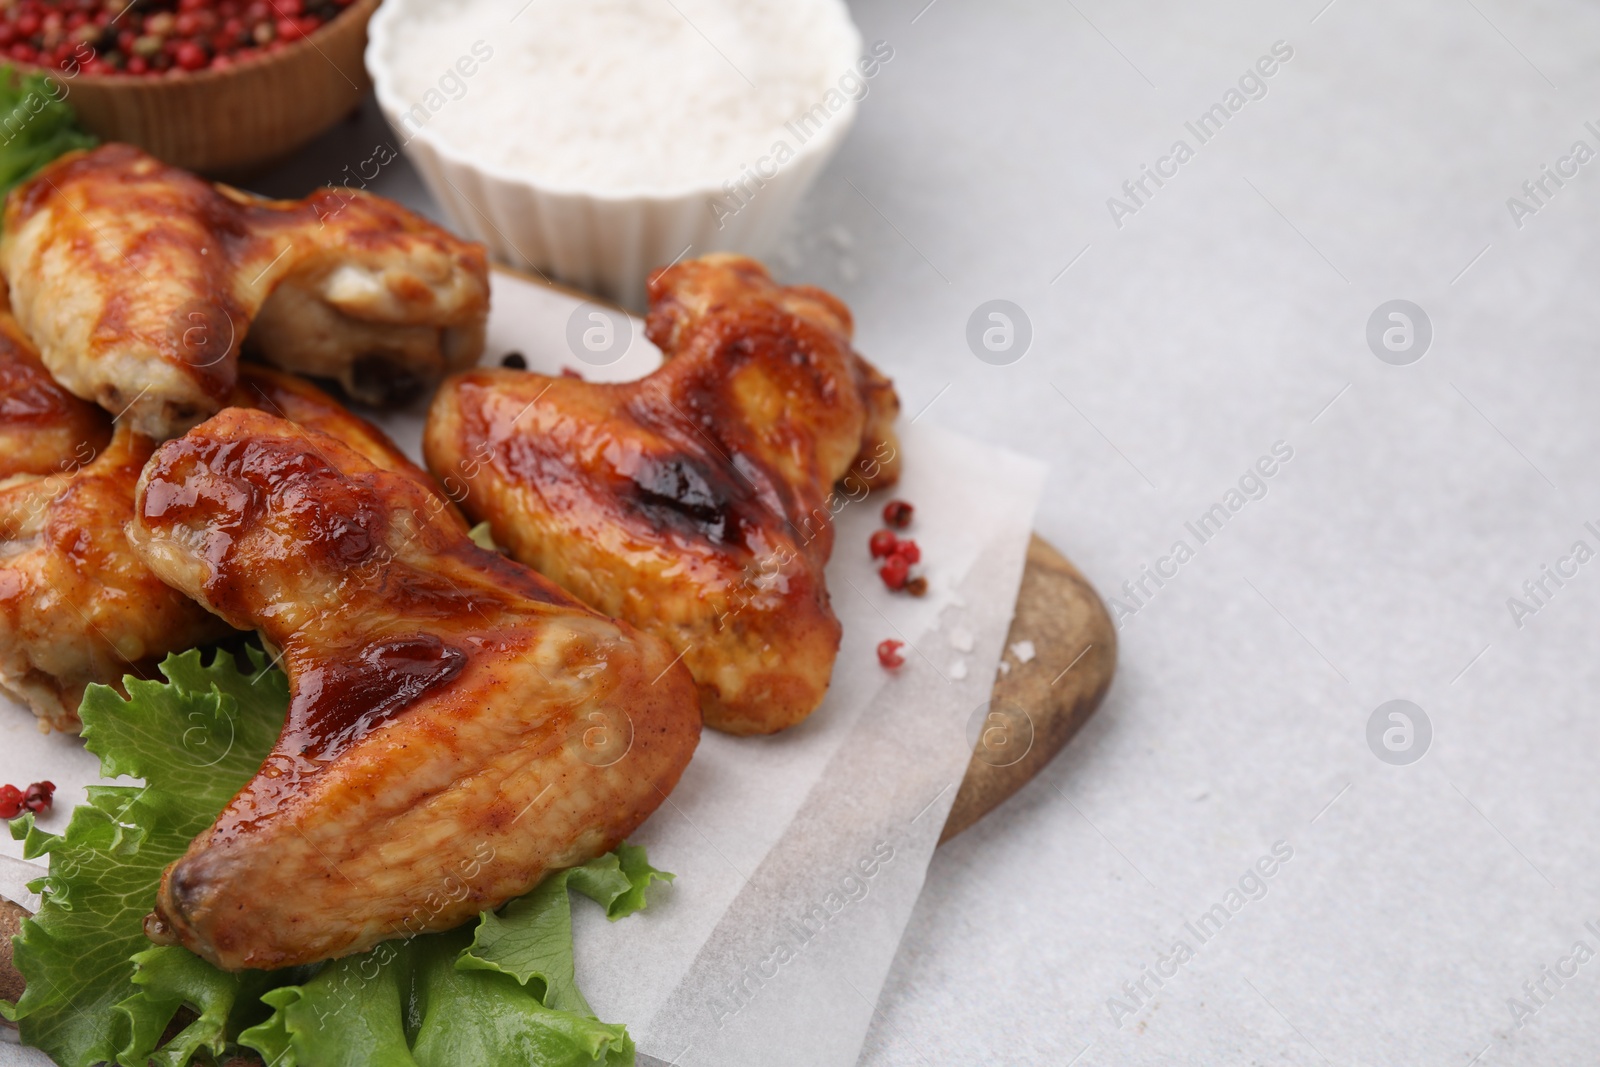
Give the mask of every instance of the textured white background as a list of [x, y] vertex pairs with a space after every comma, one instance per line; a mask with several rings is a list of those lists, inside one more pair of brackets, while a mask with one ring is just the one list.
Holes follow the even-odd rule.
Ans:
[[[1519, 1030], [1505, 1002], [1568, 952], [1600, 912], [1595, 637], [1600, 628], [1600, 563], [1592, 563], [1519, 631], [1505, 605], [1518, 588], [1600, 519], [1596, 448], [1600, 161], [1592, 163], [1519, 231], [1504, 201], [1600, 123], [1600, 8], [1555, 0], [1304, 0], [1226, 4], [887, 0], [853, 5], [865, 37], [895, 46], [843, 152], [805, 204], [784, 275], [834, 288], [856, 309], [861, 348], [896, 377], [909, 411], [1052, 463], [1039, 526], [1109, 594], [1159, 555], [1277, 439], [1295, 458], [1122, 632], [1122, 671], [1106, 705], [1064, 755], [1006, 807], [937, 855], [868, 1039], [863, 1064], [1305, 1064], [1592, 1064], [1600, 1041], [1600, 959], [1589, 963]], [[1104, 204], [1280, 38], [1296, 55], [1252, 102], [1120, 231]], [[1296, 850], [1262, 900], [1249, 904], [1120, 1031], [1105, 1006], [1280, 838]], [[1376, 705], [1398, 696], [1418, 702], [1433, 720], [1432, 749], [1412, 767], [1385, 766], [1367, 748], [1364, 725]], [[980, 364], [963, 340], [968, 314], [994, 296], [1021, 304], [1035, 328], [1031, 351], [1009, 368]], [[1433, 348], [1412, 367], [1381, 364], [1363, 340], [1368, 315], [1394, 297], [1418, 302], [1434, 323]], [[381, 135], [369, 113], [260, 185], [295, 196], [364, 158]], [[423, 205], [414, 174], [397, 164], [373, 188]]]
[[[808, 206], [812, 221], [844, 220], [857, 237], [857, 282], [842, 285], [814, 252], [803, 267], [843, 291], [862, 320], [862, 345], [899, 377], [912, 409], [954, 381], [933, 410], [942, 422], [1048, 459], [1054, 467], [1039, 523], [1108, 593], [1158, 555], [1276, 439], [1296, 449], [1265, 499], [1249, 506], [1122, 631], [1122, 672], [1107, 704], [1069, 751], [1000, 813], [938, 854], [868, 1041], [865, 1064], [1029, 1063], [1128, 1064], [1590, 1064], [1600, 1043], [1600, 961], [1590, 963], [1520, 1030], [1505, 1001], [1566, 953], [1600, 912], [1595, 636], [1600, 624], [1600, 566], [1592, 564], [1519, 632], [1504, 602], [1567, 548], [1600, 513], [1596, 456], [1600, 162], [1591, 164], [1518, 231], [1504, 201], [1556, 159], [1600, 116], [1600, 11], [1590, 4], [1487, 1], [1226, 4], [980, 4], [941, 0], [910, 23], [921, 2], [857, 6], [865, 36], [898, 46], [844, 153]], [[1104, 203], [1279, 38], [1296, 58], [1120, 232]], [[1250, 904], [1120, 1032], [1105, 1004], [1279, 838], [1296, 849], [1262, 901]], [[1037, 332], [1030, 354], [1008, 369], [978, 364], [961, 341], [970, 308], [997, 295], [1026, 307]], [[1433, 748], [1411, 767], [1385, 766], [1365, 746], [1365, 721], [1378, 704], [1400, 696], [1421, 704], [1435, 725]], [[1381, 364], [1363, 341], [1368, 314], [1392, 297], [1420, 303], [1436, 329], [1432, 350], [1409, 368]]]

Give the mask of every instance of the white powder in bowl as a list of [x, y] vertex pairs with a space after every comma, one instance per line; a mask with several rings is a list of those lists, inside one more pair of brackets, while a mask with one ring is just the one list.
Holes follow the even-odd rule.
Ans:
[[443, 3], [410, 3], [395, 24], [387, 62], [404, 109], [399, 135], [409, 140], [420, 129], [462, 157], [557, 188], [617, 194], [719, 187], [785, 140], [792, 149], [803, 143], [786, 123], [815, 135], [815, 125], [836, 115], [841, 95], [864, 96], [860, 39], [842, 0], [471, 0]]

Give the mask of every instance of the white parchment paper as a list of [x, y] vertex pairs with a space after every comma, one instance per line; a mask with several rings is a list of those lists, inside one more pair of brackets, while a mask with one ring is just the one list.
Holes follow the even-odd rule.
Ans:
[[[803, 725], [775, 737], [736, 739], [708, 731], [677, 790], [634, 838], [678, 881], [654, 892], [649, 910], [615, 925], [582, 904], [574, 908], [579, 981], [599, 1016], [628, 1024], [646, 1065], [853, 1064], [971, 750], [970, 724], [986, 702], [1012, 611], [1031, 525], [1045, 473], [1043, 465], [920, 423], [901, 425], [904, 479], [894, 493], [917, 507], [913, 528], [931, 588], [923, 599], [887, 592], [865, 548], [889, 494], [879, 493], [840, 510], [828, 585], [845, 634], [827, 700]], [[496, 275], [487, 363], [518, 350], [537, 371], [579, 366], [591, 379], [625, 379], [649, 372], [660, 357], [637, 330], [621, 360], [600, 369], [578, 361], [567, 345], [567, 324], [582, 300], [512, 276]], [[75, 738], [37, 733], [31, 714], [17, 706], [0, 715], [0, 780], [22, 783], [48, 777], [58, 784], [56, 808], [40, 824], [59, 832], [86, 785], [98, 781], [97, 763]], [[5, 857], [20, 857], [20, 842], [0, 841], [0, 893], [10, 896], [36, 871]], [[419, 409], [378, 420], [416, 457], [423, 415]], [[907, 641], [905, 666], [891, 674], [876, 661], [876, 645], [887, 637]], [[0, 1045], [0, 1064], [46, 1061], [30, 1050]]]

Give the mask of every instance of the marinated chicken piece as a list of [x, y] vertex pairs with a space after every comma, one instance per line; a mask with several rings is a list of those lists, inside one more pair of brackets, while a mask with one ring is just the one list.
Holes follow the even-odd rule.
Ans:
[[17, 474], [36, 475], [65, 472], [90, 461], [111, 439], [111, 420], [99, 408], [72, 395], [54, 381], [10, 312], [9, 304], [0, 292], [0, 483]]
[[[452, 927], [531, 888], [550, 870], [579, 864], [614, 847], [655, 809], [675, 785], [699, 739], [694, 682], [662, 641], [589, 610], [535, 572], [471, 542], [458, 519], [438, 515], [429, 492], [411, 478], [384, 471], [334, 439], [259, 412], [230, 409], [159, 449], [144, 473], [129, 538], [157, 574], [240, 627], [255, 627], [282, 652], [291, 703], [281, 737], [259, 773], [165, 873], [147, 930], [158, 941], [177, 941], [224, 969], [275, 968], [360, 952], [385, 939]], [[440, 892], [448, 877], [470, 869], [454, 893]]]
[[489, 290], [484, 251], [387, 200], [351, 189], [323, 189], [300, 201], [264, 200], [164, 164], [130, 145], [111, 144], [61, 157], [11, 194], [6, 204], [0, 258], [18, 321], [40, 349], [45, 364], [66, 389], [132, 421], [134, 430], [161, 440], [180, 433], [225, 406], [235, 384], [241, 343], [280, 368], [338, 380], [356, 399], [379, 404], [414, 394], [449, 371], [474, 365], [482, 349]]
[[[132, 519], [135, 485], [156, 444], [118, 421], [89, 406], [90, 442], [110, 438], [109, 447], [63, 446], [49, 476], [18, 476], [0, 489], [0, 690], [31, 707], [46, 726], [74, 733], [80, 728], [77, 709], [88, 683], [120, 685], [124, 674], [157, 678], [156, 666], [167, 654], [218, 641], [232, 634], [234, 629], [187, 596], [161, 582], [129, 547], [123, 526]], [[376, 463], [430, 486], [431, 478], [409, 461], [381, 432], [308, 383], [256, 366], [245, 366], [232, 400], [235, 405], [260, 408], [334, 434]], [[0, 439], [17, 432], [0, 407]], [[436, 509], [454, 516], [454, 509], [441, 497], [435, 497]], [[3, 367], [0, 377], [15, 379], [15, 369]]]
[[352, 412], [323, 390], [302, 378], [276, 371], [258, 364], [245, 363], [240, 366], [240, 379], [229, 401], [229, 407], [256, 409], [332, 436], [360, 453], [370, 462], [387, 470], [408, 476], [427, 488], [438, 498], [433, 506], [459, 520], [459, 514], [440, 494], [438, 485], [429, 474], [410, 460], [381, 429]]
[[[647, 336], [660, 349], [665, 360], [717, 346], [717, 334], [737, 335], [740, 315], [776, 311], [836, 335], [831, 340], [849, 353], [848, 362], [866, 414], [858, 452], [848, 471], [833, 476], [848, 492], [889, 486], [898, 481], [901, 462], [893, 426], [900, 412], [899, 398], [890, 379], [850, 347], [854, 318], [846, 305], [829, 292], [813, 286], [777, 286], [761, 263], [747, 257], [719, 252], [653, 274], [648, 287], [651, 312], [646, 323]], [[783, 434], [769, 433], [775, 453], [783, 451]], [[813, 389], [831, 404], [835, 398], [820, 381]], [[845, 434], [842, 440], [846, 448], [853, 436]], [[832, 364], [826, 370], [838, 373]], [[838, 459], [824, 455], [823, 461]]]
[[462, 486], [462, 506], [473, 521], [488, 520], [496, 542], [598, 610], [661, 636], [682, 656], [698, 686], [706, 725], [736, 734], [771, 733], [802, 721], [824, 698], [841, 635], [822, 574], [832, 547], [836, 481], [853, 498], [897, 478], [900, 457], [891, 426], [899, 406], [891, 383], [850, 349], [850, 314], [838, 300], [815, 288], [777, 286], [753, 260], [723, 255], [683, 263], [651, 276], [648, 334], [668, 358], [660, 369], [635, 383], [603, 384], [496, 369], [470, 372], [447, 380], [431, 408], [425, 438], [427, 464], [444, 482]]
[[120, 421], [108, 446], [85, 465], [49, 475], [19, 478], [0, 491], [0, 690], [31, 707], [44, 726], [75, 733], [80, 727], [76, 710], [88, 683], [118, 684], [126, 673], [148, 678], [167, 653], [215, 642], [233, 630], [188, 597], [167, 587], [131, 552], [122, 525], [132, 517], [134, 489], [140, 472], [156, 445]]

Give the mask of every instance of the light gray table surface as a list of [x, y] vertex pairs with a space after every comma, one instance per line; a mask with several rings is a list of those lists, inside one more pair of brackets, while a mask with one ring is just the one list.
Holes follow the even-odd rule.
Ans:
[[[1106, 705], [1062, 757], [999, 812], [938, 853], [866, 1042], [862, 1064], [1592, 1064], [1600, 1046], [1600, 966], [1574, 945], [1600, 952], [1600, 774], [1599, 562], [1577, 563], [1574, 542], [1599, 552], [1600, 366], [1600, 160], [1577, 166], [1574, 142], [1600, 152], [1600, 7], [1556, 0], [1305, 0], [1224, 4], [898, 0], [853, 5], [866, 39], [893, 45], [846, 146], [808, 198], [777, 266], [782, 277], [830, 287], [854, 308], [861, 350], [896, 378], [907, 411], [1053, 464], [1038, 528], [1124, 606], [1120, 673]], [[255, 187], [288, 196], [334, 180], [389, 136], [370, 106]], [[1017, 303], [1032, 325], [1028, 352], [1009, 366], [980, 362], [965, 340], [970, 315], [996, 297]], [[1368, 318], [1396, 298], [1420, 306], [1433, 335], [1420, 360], [1384, 363], [1367, 343]], [[1395, 698], [1415, 702], [1432, 729], [1425, 742], [1415, 713], [1407, 766], [1380, 761], [1367, 733], [1376, 708]], [[1293, 52], [1205, 144], [1187, 129], [1278, 42]], [[1194, 155], [1133, 202], [1121, 190], [1182, 138]], [[436, 215], [413, 171], [388, 166], [371, 187]], [[1292, 453], [1249, 499], [1227, 495], [1273, 446]], [[1185, 523], [1244, 499], [1203, 545]], [[1521, 189], [1547, 166], [1577, 172], [1532, 200]], [[1259, 881], [1247, 874], [1276, 844], [1293, 856]], [[1546, 564], [1577, 574], [1528, 599]], [[1121, 592], [1158, 563], [1174, 578]], [[1183, 539], [1194, 558], [1160, 564]]]

